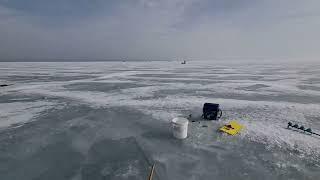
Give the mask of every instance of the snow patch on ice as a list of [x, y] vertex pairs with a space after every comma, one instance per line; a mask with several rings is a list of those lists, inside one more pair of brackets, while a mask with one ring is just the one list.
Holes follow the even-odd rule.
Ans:
[[44, 101], [36, 101], [34, 102], [24, 102], [4, 103], [0, 103], [0, 128], [8, 127], [11, 125], [17, 124], [21, 124], [32, 121], [37, 115], [42, 112], [51, 108], [56, 107], [57, 104], [52, 102]]

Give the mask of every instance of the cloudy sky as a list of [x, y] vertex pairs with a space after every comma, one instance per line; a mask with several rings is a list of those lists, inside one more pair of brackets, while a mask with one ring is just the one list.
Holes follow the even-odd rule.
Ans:
[[320, 56], [320, 0], [315, 0], [0, 0], [0, 60], [17, 59], [169, 59], [199, 59], [203, 60], [212, 59], [314, 59]]

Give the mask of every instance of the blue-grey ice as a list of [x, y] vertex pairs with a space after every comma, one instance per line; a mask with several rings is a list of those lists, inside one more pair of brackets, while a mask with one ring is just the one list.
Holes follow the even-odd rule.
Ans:
[[[233, 179], [267, 179], [310, 179], [315, 180], [320, 178], [320, 137], [286, 129], [288, 121], [297, 122], [307, 127], [312, 127], [313, 131], [320, 132], [320, 63], [278, 63], [262, 64], [233, 62], [191, 61], [183, 65], [176, 61], [152, 61], [150, 62], [81, 62], [57, 63], [53, 62], [41, 63], [1, 63], [0, 72], [0, 83], [12, 84], [6, 87], [0, 87], [0, 180], [64, 180], [93, 180], [97, 179], [124, 180], [146, 179], [152, 165], [156, 164], [155, 180]], [[210, 121], [190, 122], [188, 136], [184, 141], [173, 138], [170, 126], [170, 120], [175, 117], [192, 115], [193, 118], [199, 118], [202, 111], [202, 105], [206, 102], [220, 103], [224, 114], [220, 121]], [[236, 120], [246, 127], [238, 136], [228, 136], [217, 131], [220, 126], [231, 120]]]

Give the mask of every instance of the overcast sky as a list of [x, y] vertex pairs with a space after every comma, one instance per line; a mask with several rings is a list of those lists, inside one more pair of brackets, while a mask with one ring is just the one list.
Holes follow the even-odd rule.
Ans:
[[17, 59], [142, 59], [222, 59], [315, 59], [320, 56], [320, 0], [315, 0], [0, 0], [0, 60]]

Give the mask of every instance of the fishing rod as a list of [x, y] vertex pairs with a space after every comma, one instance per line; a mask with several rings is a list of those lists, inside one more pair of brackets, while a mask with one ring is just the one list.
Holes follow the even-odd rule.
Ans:
[[148, 180], [153, 180], [153, 176], [155, 168], [155, 164], [153, 164], [149, 175], [148, 178]]
[[300, 126], [297, 124], [293, 124], [292, 122], [288, 122], [288, 127], [287, 125], [288, 130], [290, 128], [294, 128], [310, 134], [310, 135], [313, 134], [319, 136], [320, 136], [320, 134], [313, 132], [311, 128], [306, 128], [302, 125]]

